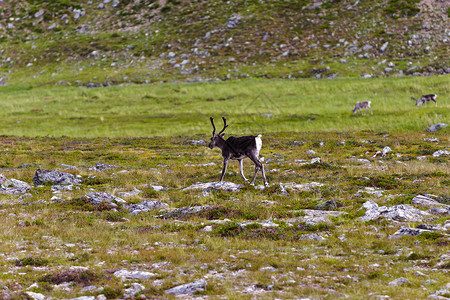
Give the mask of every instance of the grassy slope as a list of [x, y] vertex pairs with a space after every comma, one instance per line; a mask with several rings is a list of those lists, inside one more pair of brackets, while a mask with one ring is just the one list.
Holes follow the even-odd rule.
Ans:
[[[449, 86], [448, 76], [436, 77], [381, 79], [301, 80], [249, 80], [220, 83], [145, 85], [87, 89], [58, 87], [52, 88], [0, 88], [2, 96], [0, 100], [2, 124], [0, 128], [0, 134], [24, 136], [100, 136], [119, 137], [193, 135], [210, 133], [209, 115], [220, 119], [221, 115], [227, 116], [231, 126], [228, 133], [239, 134], [282, 132], [374, 130], [379, 131], [422, 131], [432, 124], [447, 121], [449, 107], [447, 93]], [[374, 114], [365, 117], [352, 116], [351, 109], [356, 101], [371, 100]], [[409, 98], [423, 93], [438, 93], [438, 106], [430, 104], [417, 108]]]
[[[405, 72], [415, 65], [419, 72], [449, 67], [449, 49], [444, 30], [449, 24], [445, 3], [436, 2], [431, 7], [413, 0], [384, 1], [359, 1], [355, 7], [348, 1], [325, 1], [320, 8], [306, 9], [310, 1], [248, 1], [167, 1], [166, 6], [152, 5], [155, 1], [140, 1], [139, 5], [131, 1], [120, 1], [120, 7], [113, 9], [110, 2], [104, 9], [97, 9], [98, 3], [94, 0], [91, 5], [84, 1], [7, 1], [1, 4], [2, 32], [0, 40], [1, 56], [0, 70], [9, 84], [51, 85], [57, 83], [77, 85], [89, 83], [155, 82], [201, 78], [239, 78], [243, 76], [277, 78], [326, 76], [333, 74], [343, 77], [352, 77], [367, 73], [375, 76], [397, 76], [399, 70]], [[236, 28], [227, 28], [227, 21], [234, 14], [242, 17]], [[396, 63], [396, 69], [387, 75], [383, 75], [387, 60]], [[70, 7], [84, 10], [86, 14], [76, 20]], [[159, 56], [173, 51], [176, 55], [174, 62]], [[174, 63], [180, 63], [187, 58], [190, 62], [181, 68], [174, 68]], [[386, 42], [390, 43], [386, 52], [381, 52], [380, 48]], [[44, 10], [44, 16], [36, 18], [34, 13]], [[354, 44], [359, 52], [352, 53], [349, 47]], [[47, 30], [53, 24], [57, 24], [55, 29]], [[372, 49], [361, 50], [368, 44]], [[368, 58], [357, 58], [364, 53]], [[87, 28], [85, 32], [79, 32], [81, 28]], [[346, 63], [338, 62], [345, 57]], [[7, 29], [9, 23], [14, 27]]]

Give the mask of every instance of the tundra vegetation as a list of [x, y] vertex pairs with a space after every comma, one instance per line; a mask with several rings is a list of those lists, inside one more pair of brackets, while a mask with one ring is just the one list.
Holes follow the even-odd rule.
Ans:
[[[213, 83], [147, 85], [87, 89], [66, 87], [28, 88], [8, 86], [1, 89], [2, 120], [0, 143], [0, 172], [8, 181], [3, 181], [0, 196], [0, 272], [1, 296], [7, 299], [27, 299], [44, 295], [58, 300], [79, 297], [147, 299], [172, 297], [179, 291], [172, 288], [185, 284], [197, 284], [189, 290], [196, 298], [286, 298], [303, 297], [326, 299], [346, 298], [363, 299], [389, 296], [393, 299], [424, 298], [430, 295], [448, 295], [449, 243], [449, 214], [445, 208], [449, 203], [448, 127], [432, 133], [425, 130], [429, 125], [444, 121], [448, 108], [448, 77], [422, 77], [391, 79], [304, 80], [254, 80]], [[220, 150], [206, 148], [211, 132], [210, 115], [225, 115], [231, 124], [227, 129], [228, 135], [263, 134], [262, 151], [269, 187], [247, 185], [212, 186], [201, 189], [185, 189], [199, 183], [218, 182], [222, 165]], [[33, 181], [37, 168], [71, 173], [78, 181], [64, 185]], [[417, 210], [424, 213], [417, 218], [390, 217], [382, 214], [370, 219], [361, 218], [374, 208], [367, 203], [376, 203], [379, 207]], [[442, 95], [439, 106], [415, 106], [408, 97], [427, 91]], [[353, 116], [351, 110], [355, 98], [372, 100], [373, 115]], [[442, 214], [433, 214], [413, 200], [422, 194], [444, 208]], [[237, 163], [230, 163], [226, 179], [235, 184], [242, 183]], [[12, 195], [5, 192], [15, 184], [12, 179], [31, 184], [26, 192]], [[113, 196], [111, 201], [92, 201], [92, 195], [101, 191]], [[253, 173], [247, 160], [246, 176]]]
[[[0, 0], [0, 265], [0, 299], [165, 299], [180, 296], [209, 299], [299, 299], [414, 299], [450, 297], [449, 272], [449, 145], [448, 134], [449, 96], [449, 1], [389, 0], [260, 1], [94, 0]], [[225, 183], [217, 185], [223, 164], [220, 150], [205, 147], [211, 136], [210, 116], [219, 120], [223, 115], [230, 122], [226, 136], [262, 135], [262, 151], [269, 187], [265, 188], [259, 176], [255, 187], [243, 184], [236, 162], [229, 165]], [[409, 97], [437, 93], [440, 104], [415, 106]], [[373, 114], [352, 115], [352, 109], [357, 101], [371, 101]], [[253, 173], [249, 160], [244, 161], [246, 177]], [[436, 132], [426, 131], [432, 125]]]

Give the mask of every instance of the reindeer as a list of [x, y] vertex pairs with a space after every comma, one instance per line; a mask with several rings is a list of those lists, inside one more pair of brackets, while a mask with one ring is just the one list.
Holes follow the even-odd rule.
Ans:
[[219, 133], [215, 133], [216, 129], [214, 124], [213, 117], [209, 117], [213, 128], [213, 135], [209, 144], [210, 149], [217, 147], [221, 149], [223, 158], [223, 168], [220, 180], [222, 182], [227, 169], [229, 159], [236, 160], [239, 162], [240, 174], [246, 183], [249, 180], [244, 176], [243, 169], [243, 159], [247, 157], [253, 161], [255, 165], [255, 172], [253, 178], [249, 184], [254, 185], [258, 170], [261, 170], [262, 175], [265, 186], [268, 186], [263, 165], [259, 159], [259, 155], [262, 145], [261, 135], [255, 136], [247, 136], [235, 137], [231, 136], [226, 140], [222, 137], [225, 135], [224, 131], [228, 126], [226, 123], [226, 118], [222, 117], [224, 123], [224, 127]]
[[415, 101], [416, 101], [416, 106], [420, 106], [420, 105], [424, 104], [429, 101], [433, 101], [436, 105], [437, 107], [437, 100], [436, 102], [437, 95], [435, 94], [428, 94], [426, 95], [422, 95], [419, 100], [413, 97], [410, 98]]
[[366, 115], [362, 113], [362, 109], [364, 108], [367, 110], [365, 111], [366, 113], [368, 109], [370, 109], [372, 116], [373, 114], [371, 107], [370, 108], [371, 101], [364, 101], [360, 102], [357, 102], [352, 110], [354, 115], [356, 114], [357, 110], [361, 112], [361, 114]]

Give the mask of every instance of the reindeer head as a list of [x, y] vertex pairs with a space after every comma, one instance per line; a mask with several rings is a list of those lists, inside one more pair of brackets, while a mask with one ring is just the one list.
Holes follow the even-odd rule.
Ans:
[[210, 120], [213, 127], [213, 135], [209, 144], [209, 148], [212, 149], [217, 146], [218, 142], [223, 141], [223, 137], [224, 135], [223, 131], [229, 126], [226, 123], [226, 119], [227, 118], [223, 117], [222, 118], [224, 122], [224, 126], [222, 130], [218, 133], [217, 134], [215, 133], [216, 129], [213, 121], [213, 117], [210, 117]]

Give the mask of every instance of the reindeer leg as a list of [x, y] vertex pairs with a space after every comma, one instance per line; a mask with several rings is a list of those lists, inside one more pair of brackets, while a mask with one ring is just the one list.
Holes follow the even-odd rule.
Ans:
[[252, 181], [249, 183], [252, 185], [254, 184], [257, 174], [258, 170], [261, 169], [262, 174], [265, 187], [266, 186], [268, 186], [268, 182], [267, 182], [263, 165], [255, 155], [249, 155], [251, 156], [247, 156], [255, 163], [255, 172]]
[[228, 163], [228, 159], [224, 159], [223, 166], [222, 174], [221, 175], [220, 182], [222, 182], [227, 169]]
[[254, 185], [254, 183], [256, 179], [257, 173], [259, 168], [256, 162], [255, 164], [255, 170], [254, 175], [250, 183], [250, 185]]
[[263, 178], [264, 184], [267, 188], [269, 185], [266, 178], [265, 173], [264, 167], [262, 163], [261, 164], [261, 170]]
[[239, 162], [240, 174], [246, 183], [247, 181], [248, 183], [248, 180], [245, 176], [243, 172], [243, 161], [244, 160], [240, 159], [237, 161]]

